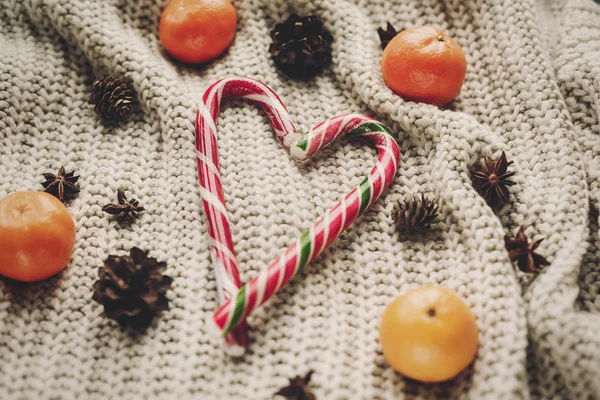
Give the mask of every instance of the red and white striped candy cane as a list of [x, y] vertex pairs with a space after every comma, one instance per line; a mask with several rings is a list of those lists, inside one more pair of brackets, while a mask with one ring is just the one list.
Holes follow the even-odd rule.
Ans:
[[[388, 187], [396, 173], [400, 159], [399, 149], [394, 136], [383, 124], [371, 118], [360, 115], [342, 115], [331, 118], [302, 135], [297, 132], [285, 107], [277, 95], [267, 86], [255, 80], [244, 78], [227, 78], [214, 83], [205, 93], [197, 115], [196, 125], [197, 163], [203, 203], [207, 217], [213, 261], [216, 271], [218, 288], [222, 305], [212, 316], [216, 327], [226, 336], [228, 344], [244, 346], [245, 342], [245, 318], [256, 308], [265, 302], [292, 279], [306, 264], [315, 258], [368, 208]], [[334, 139], [343, 135], [354, 135], [368, 138], [378, 148], [378, 158], [374, 167], [363, 181], [322, 217], [278, 258], [245, 285], [241, 287], [231, 232], [226, 210], [219, 170], [216, 121], [222, 99], [238, 97], [253, 101], [261, 107], [269, 118], [278, 138], [294, 158], [304, 160]]]

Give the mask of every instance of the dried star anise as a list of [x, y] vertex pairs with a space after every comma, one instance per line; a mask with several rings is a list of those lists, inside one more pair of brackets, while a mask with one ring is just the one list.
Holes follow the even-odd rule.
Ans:
[[118, 204], [108, 204], [103, 206], [102, 211], [112, 215], [118, 215], [117, 219], [122, 222], [132, 223], [137, 217], [139, 212], [145, 211], [145, 207], [139, 206], [139, 201], [135, 199], [128, 200], [122, 190], [118, 188], [117, 193]]
[[388, 44], [398, 33], [391, 23], [389, 21], [387, 24], [387, 29], [382, 28], [378, 28], [378, 33], [381, 43], [381, 45], [382, 49], [386, 49], [385, 48]]
[[310, 370], [304, 377], [297, 376], [292, 379], [289, 379], [289, 384], [281, 389], [274, 394], [277, 395], [282, 396], [289, 400], [316, 400], [316, 396], [312, 392], [308, 384], [314, 371]]
[[75, 185], [79, 178], [79, 176], [74, 176], [74, 171], [66, 173], [64, 166], [61, 166], [56, 175], [51, 173], [44, 173], [43, 175], [46, 180], [42, 184], [46, 192], [56, 197], [62, 201], [68, 200], [76, 196], [81, 190]]
[[508, 187], [517, 184], [509, 179], [516, 173], [512, 171], [508, 171], [508, 166], [512, 165], [512, 161], [507, 161], [506, 154], [502, 152], [501, 157], [496, 161], [484, 156], [483, 170], [473, 171], [473, 181], [475, 189], [480, 193], [491, 207], [495, 209], [499, 209], [510, 202]]
[[516, 235], [515, 239], [512, 239], [505, 235], [505, 246], [509, 254], [510, 261], [517, 262], [517, 265], [522, 272], [533, 273], [537, 271], [540, 266], [549, 265], [549, 262], [542, 256], [534, 252], [543, 240], [541, 239], [530, 243], [521, 226]]

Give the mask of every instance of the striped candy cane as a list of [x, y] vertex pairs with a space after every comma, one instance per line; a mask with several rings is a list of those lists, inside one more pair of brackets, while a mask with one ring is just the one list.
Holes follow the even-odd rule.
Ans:
[[[302, 135], [297, 132], [285, 107], [277, 95], [267, 86], [255, 80], [244, 78], [228, 78], [216, 82], [205, 93], [197, 115], [196, 125], [197, 161], [202, 200], [207, 217], [213, 261], [216, 271], [218, 288], [222, 304], [213, 316], [213, 321], [231, 346], [245, 346], [245, 319], [257, 307], [265, 302], [292, 279], [304, 266], [315, 258], [365, 211], [388, 187], [396, 173], [400, 158], [399, 149], [394, 136], [383, 124], [371, 118], [360, 115], [342, 115], [331, 118]], [[222, 99], [240, 97], [258, 103], [269, 118], [278, 138], [295, 159], [304, 160], [336, 138], [343, 135], [360, 136], [368, 139], [378, 148], [378, 161], [365, 179], [321, 218], [280, 256], [254, 278], [241, 287], [231, 232], [225, 206], [219, 170], [216, 131], [216, 121]]]

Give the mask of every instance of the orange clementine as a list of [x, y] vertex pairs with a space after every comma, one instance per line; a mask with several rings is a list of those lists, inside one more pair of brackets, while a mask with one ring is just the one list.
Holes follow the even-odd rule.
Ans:
[[410, 378], [426, 382], [438, 382], [451, 379], [471, 363], [476, 354], [478, 345], [478, 332], [475, 319], [468, 306], [452, 291], [445, 287], [428, 285], [410, 291], [400, 296], [389, 304], [383, 315], [380, 327], [380, 341], [386, 361], [397, 371]]
[[9, 195], [0, 201], [0, 275], [13, 279], [27, 282], [45, 279], [61, 271], [68, 263], [74, 247], [76, 226], [72, 218], [63, 203], [47, 192], [17, 192]]
[[173, 0], [167, 5], [162, 14], [159, 24], [159, 38], [165, 50], [178, 60], [188, 63], [200, 63], [208, 61], [218, 56], [228, 48], [233, 40], [235, 35], [237, 24], [235, 9], [229, 0]]
[[393, 38], [385, 48], [382, 58], [382, 75], [387, 86], [394, 92], [407, 100], [423, 102], [439, 106], [446, 105], [459, 94], [466, 74], [466, 59], [462, 48], [451, 38], [443, 32], [433, 27], [425, 26], [419, 26], [402, 31]]

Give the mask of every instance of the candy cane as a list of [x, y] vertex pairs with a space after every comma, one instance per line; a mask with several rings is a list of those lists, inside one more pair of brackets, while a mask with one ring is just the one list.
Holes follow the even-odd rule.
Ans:
[[[245, 319], [257, 307], [263, 304], [292, 279], [304, 266], [315, 258], [365, 211], [388, 187], [396, 173], [400, 159], [399, 149], [394, 136], [383, 124], [371, 118], [360, 115], [342, 115], [331, 118], [302, 135], [297, 132], [285, 107], [277, 95], [267, 86], [255, 80], [244, 78], [228, 78], [216, 82], [204, 94], [196, 119], [197, 161], [202, 199], [207, 218], [213, 259], [216, 271], [218, 288], [222, 304], [212, 317], [217, 329], [224, 334], [231, 345], [245, 345], [231, 334], [234, 333], [239, 337], [246, 333]], [[269, 118], [278, 138], [294, 158], [304, 160], [341, 135], [361, 136], [370, 140], [378, 148], [378, 158], [376, 164], [364, 180], [321, 218], [280, 256], [254, 278], [241, 287], [233, 243], [223, 195], [219, 170], [216, 131], [216, 121], [222, 99], [238, 97], [253, 101], [261, 107]]]

